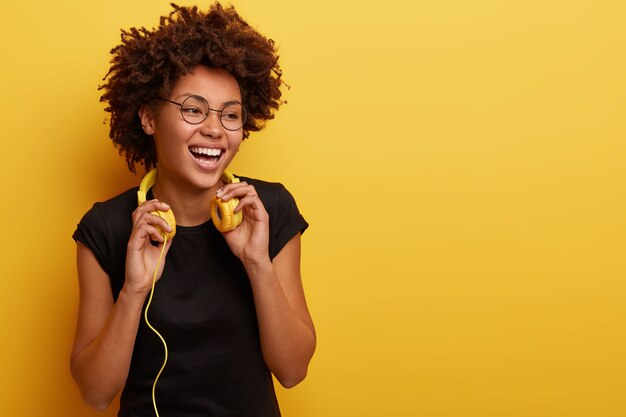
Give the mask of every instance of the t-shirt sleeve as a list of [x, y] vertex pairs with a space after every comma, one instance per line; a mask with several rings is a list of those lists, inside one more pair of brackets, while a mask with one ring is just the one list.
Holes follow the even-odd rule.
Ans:
[[271, 235], [269, 252], [271, 260], [278, 254], [290, 239], [294, 237], [297, 233], [302, 233], [307, 229], [309, 225], [300, 212], [293, 196], [282, 184], [276, 184], [276, 190], [273, 198], [271, 202], [273, 206], [269, 209], [266, 207], [270, 216], [270, 225]]
[[93, 252], [100, 265], [107, 274], [111, 274], [110, 267], [110, 258], [108, 248], [106, 243], [107, 241], [106, 225], [104, 217], [96, 203], [83, 217], [80, 221], [75, 231], [72, 236], [75, 241], [83, 244]]

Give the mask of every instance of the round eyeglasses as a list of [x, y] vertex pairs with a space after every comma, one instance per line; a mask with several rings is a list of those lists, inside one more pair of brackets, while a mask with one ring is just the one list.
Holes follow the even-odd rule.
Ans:
[[211, 111], [219, 113], [219, 119], [222, 125], [226, 130], [233, 131], [241, 129], [246, 121], [247, 115], [245, 107], [239, 102], [227, 102], [221, 110], [210, 108], [206, 99], [198, 95], [191, 95], [180, 103], [160, 97], [158, 99], [180, 106], [182, 118], [189, 124], [200, 124], [206, 119]]

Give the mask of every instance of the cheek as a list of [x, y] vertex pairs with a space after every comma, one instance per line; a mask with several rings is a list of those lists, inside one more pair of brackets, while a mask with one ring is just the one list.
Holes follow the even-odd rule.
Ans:
[[166, 158], [169, 159], [178, 159], [182, 155], [182, 151], [186, 146], [186, 140], [191, 133], [188, 132], [183, 129], [174, 129], [171, 128], [167, 129], [158, 129], [153, 136], [158, 159]]
[[233, 135], [229, 135], [228, 141], [229, 143], [230, 148], [236, 150], [234, 151], [238, 151], [243, 139], [243, 134], [240, 132], [235, 132], [237, 133]]
[[167, 123], [163, 123], [157, 127], [153, 136], [158, 145], [160, 142], [160, 147], [174, 146], [186, 141], [189, 137], [193, 136], [197, 128], [196, 126], [187, 124]]

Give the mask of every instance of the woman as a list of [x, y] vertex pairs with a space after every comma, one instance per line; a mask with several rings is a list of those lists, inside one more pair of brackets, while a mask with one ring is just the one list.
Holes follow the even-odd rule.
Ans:
[[[244, 22], [234, 9], [215, 4], [206, 12], [177, 6], [154, 30], [134, 29], [122, 33], [122, 43], [112, 50], [112, 65], [102, 87], [111, 117], [110, 136], [134, 173], [136, 164], [142, 164], [147, 171], [157, 167], [156, 180], [145, 201], [137, 206], [137, 187], [96, 205], [84, 215], [75, 233], [80, 294], [77, 328], [71, 359], [71, 372], [86, 402], [97, 409], [105, 409], [122, 388], [119, 416], [280, 416], [273, 387], [272, 373], [284, 387], [292, 387], [304, 378], [316, 344], [315, 330], [306, 305], [300, 274], [300, 235], [308, 226], [288, 191], [281, 185], [244, 177], [229, 183], [224, 173], [250, 131], [259, 131], [280, 104], [281, 73], [274, 44]], [[241, 224], [233, 230], [220, 232], [210, 217], [211, 200], [238, 201], [234, 213], [243, 213]], [[169, 240], [164, 236], [174, 228], [158, 213], [172, 210], [176, 220], [176, 235]], [[149, 325], [154, 326], [166, 343], [166, 347]], [[169, 356], [164, 366], [165, 347]], [[147, 306], [149, 321], [143, 315]]]

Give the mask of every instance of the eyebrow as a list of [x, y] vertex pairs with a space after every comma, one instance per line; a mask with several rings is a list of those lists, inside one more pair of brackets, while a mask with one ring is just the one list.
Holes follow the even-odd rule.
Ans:
[[[208, 102], [210, 106], [211, 102], [205, 97], [199, 94], [196, 93], [184, 92], [174, 98], [181, 100], [179, 99], [183, 97], [187, 98], [191, 96], [196, 96], [201, 97]], [[231, 99], [220, 104], [223, 106], [234, 103], [241, 104], [243, 105], [242, 101], [235, 99]]]

